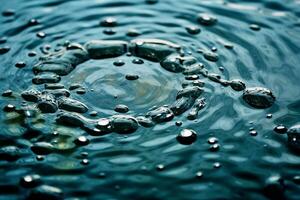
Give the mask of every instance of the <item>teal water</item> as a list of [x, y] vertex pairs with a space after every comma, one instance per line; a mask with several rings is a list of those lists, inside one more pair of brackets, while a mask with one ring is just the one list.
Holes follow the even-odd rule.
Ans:
[[[129, 42], [134, 39], [154, 38], [169, 41], [181, 46], [185, 55], [191, 55], [204, 65], [208, 72], [218, 74], [225, 80], [241, 79], [248, 87], [262, 87], [270, 89], [276, 97], [275, 104], [265, 109], [256, 109], [245, 103], [242, 98], [243, 91], [235, 91], [200, 75], [200, 80], [205, 82], [201, 96], [206, 99], [206, 105], [195, 120], [188, 120], [186, 112], [165, 123], [160, 123], [148, 128], [141, 126], [131, 134], [112, 133], [95, 136], [80, 127], [70, 127], [56, 122], [57, 113], [42, 113], [37, 109], [35, 117], [27, 117], [17, 112], [0, 112], [1, 125], [0, 140], [0, 199], [38, 199], [36, 193], [40, 192], [41, 199], [244, 199], [300, 199], [300, 162], [299, 153], [290, 148], [287, 133], [279, 134], [272, 129], [281, 124], [288, 128], [300, 123], [300, 92], [299, 88], [300, 60], [300, 2], [295, 0], [278, 0], [232, 1], [160, 0], [152, 4], [143, 0], [122, 1], [114, 0], [52, 0], [42, 1], [11, 0], [1, 2], [0, 48], [9, 47], [9, 51], [0, 55], [0, 91], [13, 90], [10, 97], [0, 96], [0, 105], [3, 109], [8, 103], [20, 108], [28, 106], [34, 109], [36, 105], [23, 100], [20, 93], [31, 88], [43, 90], [44, 86], [32, 84], [33, 68], [41, 57], [60, 48], [69, 41], [84, 44], [92, 40], [120, 40]], [[95, 120], [118, 114], [114, 109], [119, 103], [128, 106], [129, 110], [126, 114], [133, 116], [145, 115], [152, 107], [172, 104], [185, 79], [183, 74], [170, 72], [162, 68], [159, 63], [143, 59], [143, 64], [131, 63], [137, 57], [124, 54], [116, 58], [90, 59], [80, 64], [59, 82], [68, 89], [75, 82], [85, 89], [85, 94], [78, 94], [78, 89], [70, 91], [71, 97], [85, 104], [89, 109], [83, 116]], [[182, 145], [175, 139], [183, 129], [193, 129], [197, 134], [197, 139], [192, 145]], [[197, 19], [198, 13], [206, 13], [217, 17], [217, 23], [211, 26], [202, 25]], [[33, 152], [31, 147], [38, 142], [45, 142], [52, 145], [48, 154]], [[99, 23], [106, 17], [116, 18], [116, 26], [105, 27]], [[218, 60], [214, 62], [205, 59], [201, 51], [218, 53]], [[28, 180], [22, 185], [22, 176], [39, 174], [36, 182]], [[80, 136], [85, 136], [89, 141], [88, 145], [73, 143]], [[220, 148], [212, 147], [207, 140], [216, 136]], [[192, 34], [187, 31], [187, 26], [200, 28], [200, 33]], [[138, 75], [139, 79], [130, 81], [124, 77], [129, 74]], [[122, 59], [125, 64], [117, 68], [113, 63]], [[15, 67], [18, 62], [26, 62], [26, 67]], [[131, 29], [137, 30], [135, 36], [128, 34]], [[90, 116], [91, 111], [97, 111], [97, 116]], [[28, 22], [33, 19], [39, 20], [37, 24]], [[41, 32], [45, 33], [45, 37], [36, 36]], [[27, 55], [36, 51], [36, 57]], [[256, 31], [254, 25], [258, 25], [260, 29]], [[45, 185], [56, 188], [45, 189]], [[176, 122], [183, 122], [180, 127]], [[16, 149], [7, 150], [8, 146]]]

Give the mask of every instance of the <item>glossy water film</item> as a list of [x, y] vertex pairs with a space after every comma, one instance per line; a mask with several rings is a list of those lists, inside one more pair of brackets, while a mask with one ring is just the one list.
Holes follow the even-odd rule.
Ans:
[[0, 199], [32, 199], [36, 200], [87, 199], [300, 199], [300, 91], [299, 85], [300, 3], [295, 0], [265, 0], [259, 1], [207, 0], [203, 1], [189, 0], [129, 0], [125, 1], [111, 0], [68, 1], [60, 0], [37, 1], [12, 0], [1, 2], [0, 67], [1, 110], [0, 155]]

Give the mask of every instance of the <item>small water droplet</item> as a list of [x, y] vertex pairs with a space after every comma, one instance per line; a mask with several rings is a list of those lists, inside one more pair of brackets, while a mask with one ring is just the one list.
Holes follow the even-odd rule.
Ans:
[[271, 115], [270, 113], [266, 115], [266, 118], [271, 119], [272, 117], [272, 113]]
[[82, 159], [80, 163], [83, 165], [87, 165], [91, 162], [87, 159]]
[[158, 164], [156, 167], [157, 170], [159, 171], [163, 171], [165, 168], [166, 167], [162, 164]]
[[37, 35], [37, 37], [41, 38], [45, 38], [46, 37], [46, 33], [42, 32], [39, 32], [35, 35]]
[[274, 130], [276, 133], [283, 134], [287, 132], [287, 127], [286, 127], [283, 125], [279, 125], [275, 127]]
[[198, 178], [202, 178], [203, 176], [203, 172], [199, 171], [196, 173], [196, 177]]
[[137, 64], [143, 64], [144, 62], [142, 59], [136, 58], [132, 60], [132, 63]]
[[79, 136], [74, 142], [75, 144], [80, 146], [84, 146], [89, 144], [89, 140], [84, 136]]
[[104, 18], [100, 23], [101, 26], [108, 27], [113, 27], [117, 25], [117, 21], [116, 18], [110, 17], [106, 17], [108, 18]]
[[0, 47], [0, 55], [6, 54], [6, 53], [10, 51], [10, 47], [8, 46], [3, 46], [5, 47]]
[[208, 138], [208, 143], [211, 144], [216, 144], [218, 141], [219, 140], [215, 137], [212, 137]]
[[220, 146], [219, 144], [212, 144], [210, 147], [210, 151], [214, 152], [219, 150]]
[[126, 34], [127, 36], [131, 37], [135, 37], [141, 35], [141, 34], [138, 30], [134, 29], [129, 29]]
[[126, 113], [130, 110], [129, 109], [126, 105], [120, 104], [116, 106], [114, 110], [117, 112], [122, 113]]
[[221, 163], [217, 162], [216, 161], [213, 165], [214, 168], [220, 168], [221, 167]]
[[177, 126], [182, 126], [183, 122], [182, 124], [182, 121], [176, 121], [175, 124]]
[[252, 24], [248, 27], [251, 27], [249, 28], [255, 31], [258, 31], [262, 28], [258, 25], [256, 24]]
[[37, 55], [38, 54], [34, 51], [32, 51], [28, 53], [29, 58], [30, 57], [33, 57]]
[[136, 80], [140, 77], [138, 75], [128, 74], [124, 77], [128, 80]]
[[187, 28], [186, 26], [186, 31], [190, 34], [195, 35], [200, 33], [201, 31], [201, 29], [199, 27], [195, 26], [188, 26]]
[[3, 111], [6, 112], [11, 112], [15, 111], [16, 107], [15, 106], [11, 104], [8, 104], [4, 106]]
[[104, 34], [109, 35], [113, 35], [117, 32], [113, 29], [109, 28], [105, 29], [103, 31]]
[[7, 97], [12, 96], [13, 92], [12, 90], [5, 90], [2, 94], [3, 97]]
[[197, 18], [198, 22], [203, 25], [209, 26], [213, 25], [217, 23], [217, 18], [211, 15], [204, 13], [202, 13], [198, 15]]
[[15, 14], [15, 10], [11, 9], [7, 9], [3, 11], [2, 14], [4, 17], [8, 17], [16, 15]]
[[32, 20], [31, 18], [28, 22], [29, 27], [30, 26], [34, 26], [39, 24], [39, 21], [38, 20], [33, 18]]
[[258, 134], [256, 130], [250, 130], [249, 133], [251, 136], [257, 136], [257, 134]]
[[185, 145], [189, 145], [195, 142], [197, 138], [197, 136], [196, 132], [190, 129], [183, 129], [177, 136], [177, 138], [176, 138], [179, 143]]
[[119, 67], [124, 65], [126, 63], [122, 60], [118, 60], [113, 62], [114, 65]]
[[21, 61], [22, 62], [17, 62], [15, 65], [15, 67], [20, 68], [24, 68], [26, 65], [26, 63]]

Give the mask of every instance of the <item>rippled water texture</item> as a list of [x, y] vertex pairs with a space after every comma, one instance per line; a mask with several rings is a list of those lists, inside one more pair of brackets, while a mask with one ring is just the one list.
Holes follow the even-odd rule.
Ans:
[[[229, 0], [225, 1], [211, 0], [146, 0], [39, 0], [2, 0], [1, 5], [0, 28], [0, 88], [2, 95], [0, 99], [1, 112], [0, 153], [0, 199], [167, 199], [300, 199], [300, 154], [292, 148], [288, 141], [286, 130], [300, 122], [300, 19], [300, 0]], [[92, 40], [120, 40], [128, 42], [148, 38], [162, 39], [181, 46], [184, 56], [192, 55], [204, 65], [210, 74], [219, 74], [223, 80], [241, 80], [249, 87], [262, 87], [270, 89], [277, 99], [271, 107], [259, 109], [250, 106], [242, 98], [243, 93], [200, 75], [200, 80], [205, 83], [201, 97], [205, 99], [205, 104], [195, 120], [187, 119], [188, 111], [165, 122], [149, 127], [139, 126], [135, 133], [125, 134], [112, 133], [95, 136], [81, 127], [72, 127], [59, 124], [55, 120], [57, 113], [42, 113], [29, 110], [22, 114], [14, 111], [34, 104], [23, 100], [20, 93], [31, 88], [43, 90], [44, 86], [32, 84], [33, 68], [41, 57], [57, 51], [72, 42], [83, 44]], [[70, 89], [71, 97], [85, 104], [89, 109], [83, 116], [90, 119], [108, 118], [121, 112], [129, 110], [125, 115], [142, 116], [154, 107], [172, 104], [186, 77], [180, 73], [173, 73], [162, 68], [159, 63], [125, 54], [115, 58], [87, 60], [59, 81], [65, 88]], [[215, 24], [200, 23], [196, 16], [202, 13], [217, 17]], [[111, 17], [112, 23], [102, 24], [105, 17]], [[280, 130], [274, 131], [277, 125], [283, 125]], [[107, 121], [101, 120], [102, 126]]]

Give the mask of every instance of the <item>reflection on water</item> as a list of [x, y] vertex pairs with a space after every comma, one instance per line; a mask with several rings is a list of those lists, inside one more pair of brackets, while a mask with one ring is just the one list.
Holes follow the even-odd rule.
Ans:
[[[116, 1], [108, 0], [72, 1], [56, 0], [40, 1], [11, 0], [1, 2], [0, 69], [1, 108], [0, 165], [0, 199], [18, 199], [26, 197], [33, 199], [171, 199], [298, 199], [300, 191], [299, 154], [300, 127], [295, 126], [300, 120], [299, 59], [299, 17], [300, 9], [299, 2], [294, 0], [224, 1], [212, 0], [208, 1], [184, 0], [180, 1], [162, 0], [140, 0]], [[275, 103], [267, 109], [257, 109], [250, 106], [241, 98], [244, 85], [237, 81], [232, 88], [224, 86], [216, 81], [216, 76], [207, 78], [202, 75], [186, 77], [181, 73], [173, 73], [162, 68], [160, 63], [145, 59], [140, 60], [136, 57], [127, 53], [116, 58], [92, 60], [79, 64], [72, 72], [62, 78], [57, 88], [64, 87], [74, 100], [78, 100], [90, 109], [83, 115], [91, 125], [95, 119], [104, 118], [97, 126], [108, 128], [107, 117], [119, 114], [115, 111], [116, 105], [126, 105], [129, 110], [126, 114], [134, 116], [143, 116], [153, 107], [171, 104], [185, 81], [194, 81], [204, 89], [200, 97], [206, 99], [196, 119], [188, 121], [186, 112], [172, 120], [154, 125], [147, 121], [132, 134], [122, 134], [112, 133], [95, 136], [88, 133], [85, 129], [61, 125], [55, 122], [57, 113], [42, 113], [20, 97], [21, 93], [30, 88], [44, 91], [44, 85], [32, 85], [32, 70], [40, 57], [59, 51], [71, 42], [83, 44], [92, 40], [120, 40], [128, 42], [136, 39], [155, 38], [169, 41], [182, 46], [182, 52], [186, 57], [191, 55], [204, 65], [210, 74], [219, 74], [222, 80], [243, 80], [247, 88], [258, 87], [269, 88], [276, 97]], [[121, 117], [116, 119], [118, 125], [136, 129], [135, 125], [127, 122], [134, 119]], [[77, 111], [85, 108], [76, 101]], [[17, 109], [26, 107], [25, 113]]]

